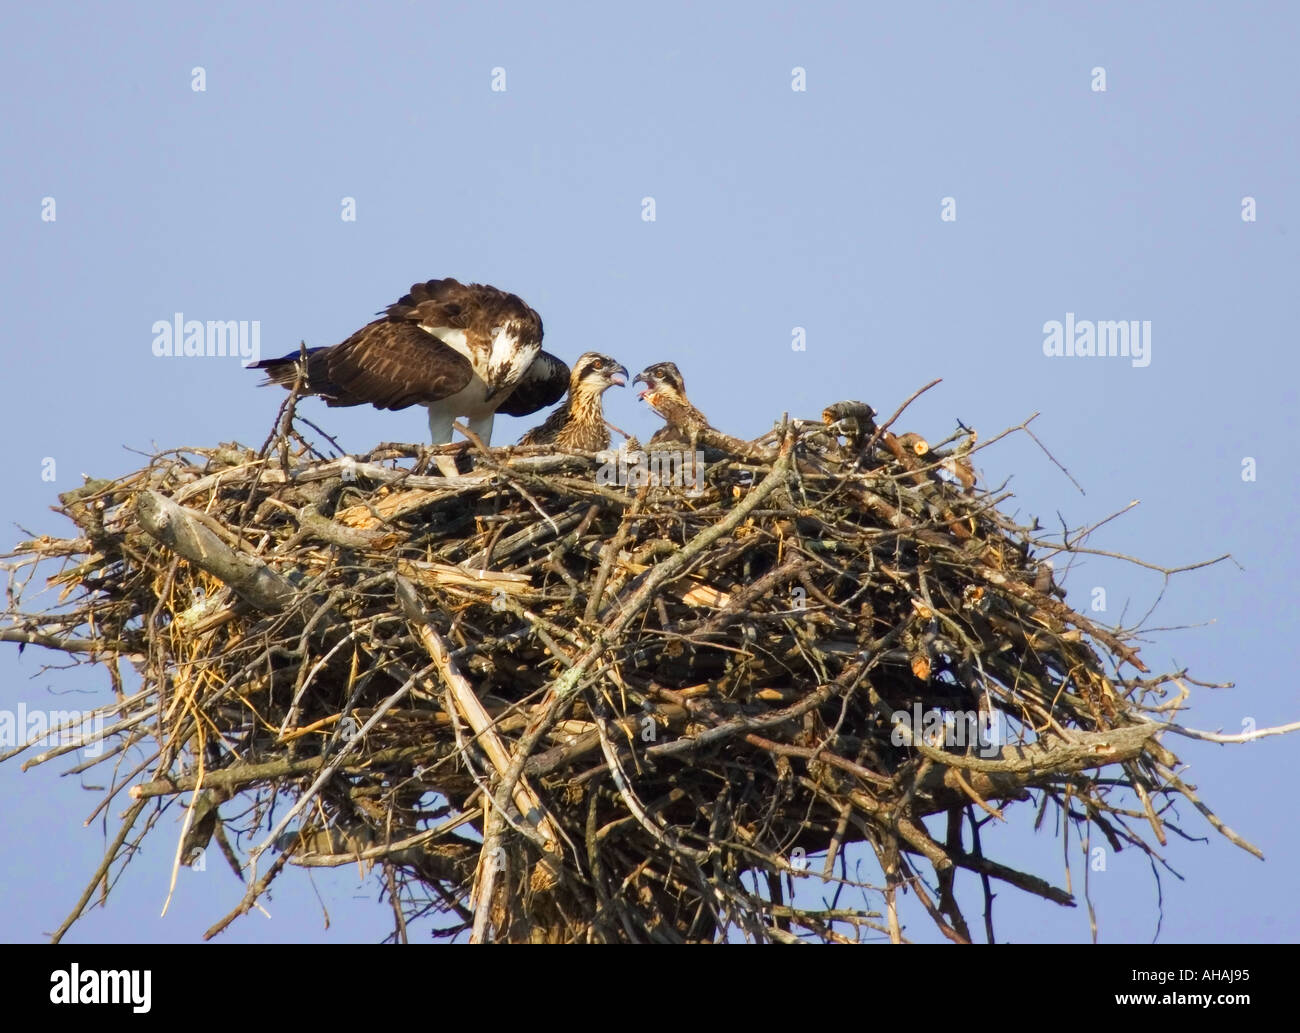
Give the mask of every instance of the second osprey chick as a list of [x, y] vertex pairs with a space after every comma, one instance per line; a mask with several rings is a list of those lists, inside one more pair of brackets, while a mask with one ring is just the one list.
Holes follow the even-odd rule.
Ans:
[[609, 356], [587, 351], [573, 363], [568, 395], [563, 404], [552, 413], [544, 423], [526, 433], [519, 441], [520, 445], [554, 444], [561, 447], [589, 451], [599, 451], [610, 447], [610, 433], [603, 416], [602, 395], [611, 386], [625, 386], [628, 371]]
[[666, 425], [651, 437], [649, 444], [654, 445], [675, 441], [690, 441], [693, 446], [701, 430], [712, 429], [704, 414], [687, 399], [683, 379], [676, 365], [671, 362], [660, 362], [646, 368], [634, 378], [634, 382], [644, 382], [646, 387], [639, 396], [666, 420]]

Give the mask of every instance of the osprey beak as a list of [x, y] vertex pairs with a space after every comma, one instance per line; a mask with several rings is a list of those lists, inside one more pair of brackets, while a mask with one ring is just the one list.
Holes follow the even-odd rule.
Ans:
[[622, 386], [626, 386], [627, 381], [628, 371], [624, 366], [620, 365], [617, 368], [609, 373], [608, 378], [612, 385]]

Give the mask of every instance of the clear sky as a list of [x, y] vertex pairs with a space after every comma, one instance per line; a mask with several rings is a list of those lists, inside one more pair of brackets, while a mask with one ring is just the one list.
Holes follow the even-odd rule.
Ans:
[[[1294, 317], [1299, 232], [1297, 8], [1287, 3], [954, 4], [447, 4], [8, 4], [0, 18], [0, 236], [3, 240], [0, 438], [0, 548], [34, 532], [70, 532], [46, 507], [85, 475], [116, 476], [142, 465], [137, 449], [264, 440], [281, 397], [230, 358], [156, 358], [153, 323], [174, 318], [259, 321], [263, 354], [338, 342], [417, 281], [446, 275], [514, 290], [543, 314], [548, 349], [568, 358], [595, 347], [634, 370], [672, 358], [715, 426], [753, 437], [786, 412], [813, 417], [829, 401], [858, 397], [887, 412], [933, 376], [945, 381], [910, 409], [903, 427], [942, 439], [960, 418], [987, 437], [1040, 411], [1035, 430], [1087, 492], [1083, 495], [1025, 439], [979, 453], [985, 480], [1011, 479], [1021, 513], [1083, 526], [1141, 499], [1091, 543], [1171, 567], [1231, 552], [1236, 561], [1175, 578], [1153, 617], [1146, 647], [1147, 661], [1237, 688], [1197, 691], [1188, 724], [1232, 732], [1299, 719], [1296, 518]], [[1186, 880], [1164, 877], [1162, 914], [1148, 861], [1125, 851], [1090, 879], [1103, 941], [1293, 941], [1300, 938], [1294, 736], [1231, 748], [1171, 739], [1210, 805], [1269, 857], [1263, 864], [1222, 840], [1191, 808], [1165, 854]], [[104, 826], [81, 827], [100, 797], [54, 767], [27, 772], [0, 764], [1, 940], [37, 941], [62, 921], [102, 854]], [[159, 919], [176, 836], [161, 832], [72, 940], [192, 941], [238, 899], [240, 885], [219, 863], [182, 875], [170, 913]], [[232, 940], [375, 940], [390, 919], [354, 871], [281, 878], [268, 904], [226, 934]], [[0, 646], [0, 708], [63, 708], [105, 699], [106, 681], [41, 669], [54, 655]], [[1073, 319], [1150, 321], [1150, 359], [1044, 356], [1044, 323]], [[1077, 607], [1104, 586], [1113, 622], [1144, 614], [1162, 589], [1160, 576], [1089, 558], [1065, 579]], [[1087, 911], [1044, 904], [1003, 886], [995, 912], [1003, 938], [1086, 941]], [[303, 408], [353, 450], [427, 435], [422, 409], [397, 412]], [[1061, 843], [1012, 807], [1011, 855], [1061, 885]], [[610, 419], [645, 439], [657, 421], [616, 388], [606, 402]], [[504, 419], [495, 439], [512, 440], [534, 421]]]

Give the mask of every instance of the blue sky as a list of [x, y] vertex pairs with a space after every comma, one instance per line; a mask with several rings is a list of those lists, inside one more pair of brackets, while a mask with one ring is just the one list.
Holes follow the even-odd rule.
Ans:
[[[157, 359], [150, 348], [156, 320], [258, 320], [264, 355], [341, 340], [418, 280], [451, 275], [516, 291], [543, 314], [548, 349], [568, 358], [595, 347], [633, 369], [672, 358], [715, 426], [753, 437], [785, 413], [815, 417], [826, 402], [856, 396], [887, 412], [933, 376], [945, 380], [909, 410], [904, 428], [942, 439], [959, 419], [988, 437], [1038, 411], [1034, 429], [1085, 490], [1083, 495], [1023, 437], [979, 453], [986, 481], [1011, 480], [1020, 513], [1083, 526], [1140, 499], [1142, 505], [1096, 534], [1092, 545], [1172, 566], [1231, 552], [1236, 561], [1174, 578], [1150, 624], [1173, 629], [1149, 635], [1147, 661], [1237, 688], [1197, 691], [1187, 724], [1231, 732], [1300, 718], [1295, 621], [1297, 484], [1289, 458], [1296, 433], [1292, 303], [1299, 241], [1297, 9], [1276, 4], [660, 4], [650, 8], [499, 4], [9, 6], [0, 23], [0, 231], [4, 261], [0, 491], [3, 543], [71, 528], [46, 508], [84, 474], [113, 477], [141, 465], [135, 449], [264, 440], [280, 398], [231, 358]], [[1185, 806], [1182, 827], [1207, 842], [1172, 841], [1165, 854], [1186, 881], [1165, 877], [1163, 917], [1147, 862], [1126, 852], [1090, 878], [1104, 940], [1180, 942], [1300, 939], [1300, 905], [1291, 872], [1300, 834], [1290, 782], [1297, 739], [1276, 738], [1236, 748], [1171, 739], [1211, 806], [1269, 856], [1263, 864], [1228, 844]], [[103, 826], [80, 824], [100, 799], [70, 776], [0, 764], [0, 875], [11, 889], [0, 912], [0, 940], [38, 940], [62, 920], [101, 855]], [[239, 898], [228, 871], [184, 872], [171, 911], [159, 919], [175, 838], [161, 833], [73, 940], [192, 941]], [[229, 940], [377, 940], [389, 926], [371, 887], [349, 871], [280, 880], [264, 915], [244, 918]], [[103, 679], [40, 669], [52, 656], [0, 648], [0, 707], [62, 708], [105, 697]], [[1069, 313], [1079, 319], [1151, 321], [1151, 362], [1043, 355], [1044, 324]], [[1160, 576], [1088, 557], [1065, 580], [1076, 606], [1105, 586], [1112, 621], [1144, 613], [1162, 589]], [[309, 402], [303, 410], [353, 450], [426, 435], [422, 411], [330, 410]], [[999, 934], [1018, 941], [1087, 940], [1087, 913], [1026, 900], [1007, 886], [997, 900]], [[1015, 811], [1006, 850], [1061, 884], [1060, 842]], [[657, 421], [617, 388], [606, 400], [610, 419], [645, 439]], [[505, 420], [495, 440], [512, 440], [536, 420]], [[791, 349], [793, 327], [806, 329], [806, 351]]]

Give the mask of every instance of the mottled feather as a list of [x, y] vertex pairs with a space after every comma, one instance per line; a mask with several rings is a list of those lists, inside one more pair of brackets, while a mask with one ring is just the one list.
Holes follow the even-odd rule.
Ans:
[[602, 394], [611, 386], [624, 384], [628, 371], [607, 355], [588, 351], [574, 363], [567, 399], [542, 424], [527, 432], [520, 440], [521, 445], [553, 444], [563, 448], [591, 451], [598, 451], [609, 447], [611, 438], [603, 414]]

